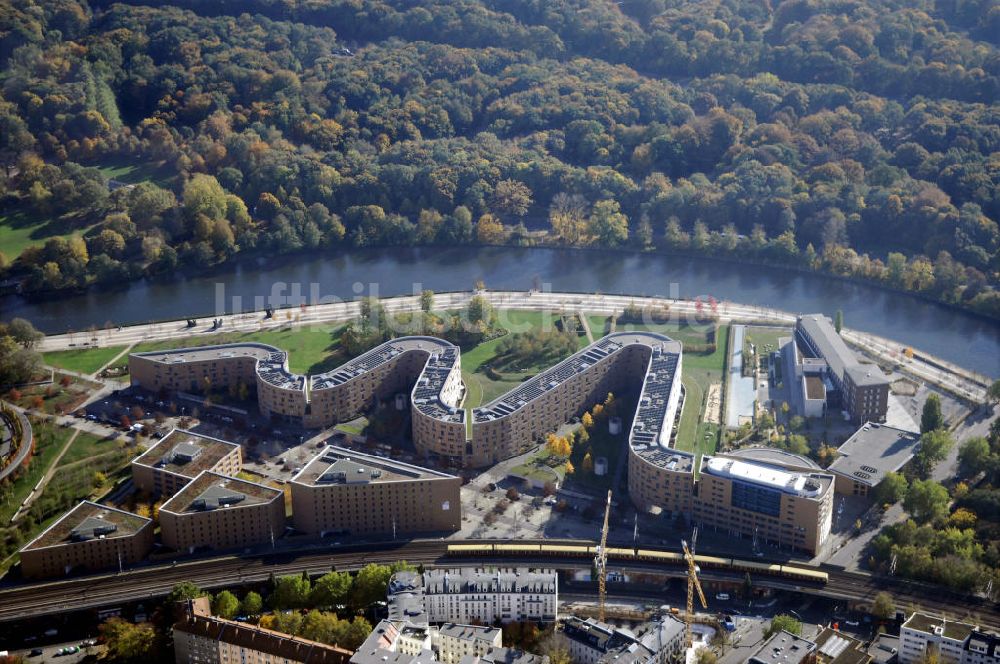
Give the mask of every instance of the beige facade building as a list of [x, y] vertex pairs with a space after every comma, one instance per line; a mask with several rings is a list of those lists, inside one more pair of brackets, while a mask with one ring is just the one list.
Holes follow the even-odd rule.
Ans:
[[131, 463], [133, 481], [138, 489], [156, 495], [173, 495], [205, 470], [224, 475], [236, 476], [242, 469], [242, 449], [240, 445], [187, 430], [175, 429]]
[[[248, 343], [130, 354], [129, 363], [133, 386], [156, 391], [195, 391], [224, 388], [241, 383], [254, 386], [258, 405], [263, 415], [312, 427], [325, 427], [357, 417], [378, 402], [401, 394], [409, 396], [413, 439], [418, 452], [429, 460], [463, 467], [482, 467], [522, 452], [576, 414], [613, 391], [638, 384], [640, 379], [650, 384], [649, 400], [642, 405], [642, 426], [672, 425], [679, 403], [679, 343], [656, 333], [626, 332], [608, 335], [492, 402], [469, 413], [460, 406], [464, 396], [459, 349], [446, 341], [430, 337], [402, 337], [385, 343], [330, 372], [309, 377], [288, 372], [286, 353], [268, 345]], [[663, 377], [654, 375], [661, 365], [669, 368], [671, 392], [663, 402], [652, 392], [664, 385]]]
[[223, 619], [210, 614], [206, 597], [191, 602], [186, 617], [172, 626], [176, 664], [347, 664], [353, 653], [344, 649], [266, 629], [250, 624]]
[[443, 664], [459, 664], [463, 657], [471, 656], [476, 657], [483, 657], [493, 649], [502, 647], [502, 630], [495, 627], [454, 623], [445, 623], [436, 628], [431, 628], [432, 649], [436, 651], [438, 660]]
[[152, 548], [154, 526], [152, 520], [127, 512], [84, 500], [21, 549], [20, 558], [23, 575], [28, 578], [60, 577], [75, 571], [88, 571], [116, 570], [144, 559]]
[[423, 601], [427, 623], [493, 624], [496, 620], [504, 623], [521, 621], [552, 622], [556, 619], [558, 602], [558, 575], [554, 570], [521, 568], [491, 569], [458, 568], [428, 570], [423, 575]]
[[696, 523], [743, 536], [752, 536], [780, 547], [789, 547], [815, 555], [826, 542], [831, 531], [834, 493], [834, 476], [821, 472], [807, 473], [720, 456], [714, 457], [703, 456], [694, 503], [693, 519]]
[[290, 482], [294, 526], [300, 532], [312, 534], [339, 533], [355, 535], [419, 533], [424, 532], [451, 532], [461, 528], [460, 478], [443, 473], [330, 445], [308, 463]]
[[283, 535], [285, 527], [284, 493], [278, 489], [205, 470], [160, 507], [159, 514], [162, 544], [178, 551], [191, 552], [199, 548], [225, 549], [249, 546], [273, 541]]

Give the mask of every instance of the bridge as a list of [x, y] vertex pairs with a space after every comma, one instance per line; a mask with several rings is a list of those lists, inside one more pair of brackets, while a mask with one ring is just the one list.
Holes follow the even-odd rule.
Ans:
[[[163, 597], [179, 582], [190, 581], [205, 589], [217, 589], [264, 582], [271, 576], [306, 573], [318, 575], [334, 570], [355, 570], [369, 563], [388, 564], [399, 561], [430, 567], [512, 566], [549, 567], [562, 570], [591, 569], [591, 560], [572, 557], [519, 555], [490, 558], [459, 558], [447, 556], [447, 544], [482, 544], [487, 540], [441, 540], [435, 539], [328, 547], [298, 552], [281, 552], [241, 556], [231, 555], [136, 567], [122, 572], [63, 579], [49, 582], [10, 586], [0, 589], [0, 623], [76, 610], [113, 606], [135, 601], [148, 601]], [[820, 597], [868, 603], [882, 590], [892, 594], [898, 607], [945, 612], [957, 619], [963, 618], [958, 609], [963, 609], [980, 624], [1000, 625], [1000, 604], [916, 582], [823, 568], [830, 575], [826, 587], [803, 587], [793, 580], [756, 575], [752, 579], [754, 586], [801, 592]], [[657, 574], [680, 578], [686, 575], [682, 567], [656, 563], [628, 561], [611, 564], [612, 569], [630, 574]], [[702, 580], [742, 583], [743, 574], [716, 570], [704, 570]], [[533, 542], [552, 545], [554, 539]], [[572, 542], [590, 545], [594, 542]], [[698, 551], [710, 556], [711, 551]]]

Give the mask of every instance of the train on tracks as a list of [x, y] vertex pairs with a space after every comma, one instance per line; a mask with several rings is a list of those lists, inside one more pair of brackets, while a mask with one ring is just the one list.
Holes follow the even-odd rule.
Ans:
[[[501, 558], [505, 557], [520, 558], [543, 557], [593, 559], [597, 548], [597, 544], [551, 544], [537, 543], [525, 544], [487, 543], [448, 544], [447, 555], [454, 558], [477, 557]], [[829, 580], [829, 573], [817, 569], [794, 565], [752, 561], [735, 558], [703, 555], [694, 555], [695, 562], [702, 570], [717, 570], [785, 578], [817, 586], [825, 586]], [[683, 553], [658, 550], [608, 547], [607, 554], [609, 561], [634, 562], [646, 562], [681, 567], [685, 565]]]

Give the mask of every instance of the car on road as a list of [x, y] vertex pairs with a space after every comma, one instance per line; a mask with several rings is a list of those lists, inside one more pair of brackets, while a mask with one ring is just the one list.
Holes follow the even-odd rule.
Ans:
[[717, 593], [715, 597], [717, 601], [729, 601], [731, 596], [727, 593]]
[[28, 657], [35, 657], [43, 655], [43, 650], [40, 648], [33, 648], [29, 653]]

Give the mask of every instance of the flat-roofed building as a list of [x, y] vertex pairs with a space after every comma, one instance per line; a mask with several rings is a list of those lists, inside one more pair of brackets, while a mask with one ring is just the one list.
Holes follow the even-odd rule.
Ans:
[[814, 664], [817, 660], [817, 647], [814, 642], [782, 630], [772, 635], [748, 660], [748, 664]]
[[829, 319], [821, 314], [799, 316], [796, 327], [796, 338], [800, 344], [812, 357], [824, 360], [828, 366], [828, 373], [839, 393], [839, 399], [834, 402], [849, 414], [852, 421], [859, 425], [865, 422], [885, 422], [888, 406], [889, 382], [876, 364], [862, 364], [847, 346]]
[[294, 525], [298, 531], [311, 534], [340, 533], [359, 535], [456, 531], [461, 527], [460, 478], [455, 476], [380, 457], [369, 455], [330, 445], [308, 463], [290, 482]]
[[207, 599], [199, 598], [190, 602], [186, 617], [173, 625], [173, 635], [176, 664], [348, 664], [353, 653], [344, 649], [267, 629], [251, 624], [224, 619], [210, 614]]
[[172, 495], [205, 470], [224, 475], [235, 476], [242, 470], [242, 450], [240, 445], [209, 436], [182, 429], [174, 429], [131, 463], [133, 481], [138, 489], [156, 495]]
[[968, 623], [953, 621], [915, 611], [901, 627], [898, 660], [900, 664], [912, 664], [922, 660], [926, 655], [935, 654], [941, 664], [957, 664], [962, 662], [966, 641], [977, 627]]
[[491, 569], [460, 568], [428, 570], [423, 575], [423, 597], [428, 623], [472, 623], [491, 624], [498, 620], [504, 623], [524, 621], [551, 622], [556, 620], [558, 601], [558, 575], [554, 570], [521, 568]]
[[21, 573], [28, 578], [40, 578], [62, 576], [74, 571], [98, 571], [115, 569], [144, 560], [152, 548], [154, 525], [152, 520], [129, 512], [87, 501], [83, 501], [66, 513], [20, 550]]
[[205, 470], [163, 504], [159, 510], [162, 544], [179, 551], [193, 551], [200, 548], [223, 549], [249, 546], [273, 541], [283, 535], [285, 526], [284, 493], [279, 489]]
[[834, 477], [823, 472], [799, 472], [776, 466], [721, 456], [711, 457], [705, 455], [702, 459], [693, 514], [696, 523], [731, 533], [757, 537], [774, 545], [794, 548], [815, 555], [828, 540], [832, 524]]
[[919, 445], [920, 437], [918, 433], [903, 430], [883, 424], [868, 422], [861, 426], [838, 450], [838, 456], [827, 470], [836, 476], [836, 491], [841, 494], [867, 496], [891, 472], [899, 472], [909, 463]]

